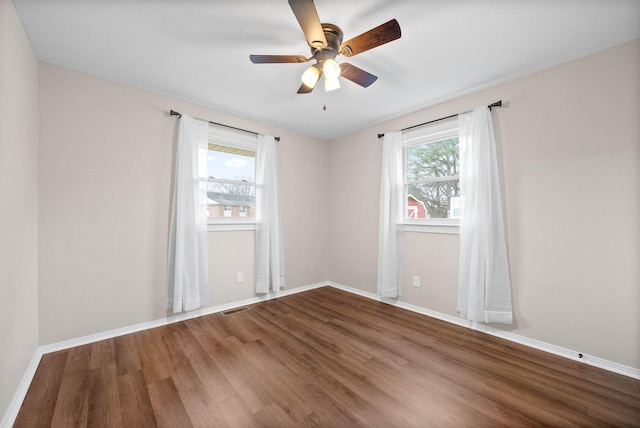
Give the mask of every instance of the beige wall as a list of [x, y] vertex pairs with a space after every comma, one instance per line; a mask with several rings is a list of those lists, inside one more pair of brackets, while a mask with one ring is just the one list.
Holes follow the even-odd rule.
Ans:
[[0, 337], [2, 341], [2, 350], [0, 354], [0, 420], [4, 414], [38, 346], [37, 246], [37, 220], [38, 216], [37, 193], [38, 137], [38, 65], [11, 0], [0, 0], [0, 323]]
[[[513, 326], [495, 326], [517, 334], [640, 369], [640, 138], [640, 40], [625, 45], [444, 103], [337, 140], [330, 143], [330, 245], [331, 251], [329, 273], [332, 281], [371, 292], [376, 290], [378, 198], [381, 143], [377, 138], [377, 133], [413, 125], [502, 99], [506, 106], [493, 110], [500, 159], [516, 322]], [[406, 232], [403, 265], [403, 301], [456, 317], [457, 272], [459, 249], [457, 236]], [[357, 216], [342, 205], [354, 195], [363, 197], [362, 204]], [[408, 286], [412, 275], [421, 275], [422, 285], [419, 289]]]
[[[40, 268], [40, 344], [47, 344], [158, 319], [165, 317], [167, 240], [174, 147], [178, 119], [167, 116], [170, 109], [219, 122], [281, 137], [279, 146], [285, 257], [292, 262], [287, 264], [287, 289], [326, 280], [326, 219], [317, 208], [317, 200], [326, 200], [326, 145], [320, 141], [269, 126], [45, 64], [40, 64], [40, 155], [39, 178], [40, 228], [39, 238]], [[227, 303], [254, 296], [254, 232], [213, 232], [209, 234], [213, 305]], [[235, 273], [244, 272], [245, 282], [237, 285]]]
[[[6, 346], [0, 357], [0, 413], [6, 409], [39, 343], [48, 344], [164, 317], [166, 248], [176, 120], [166, 114], [171, 109], [281, 137], [279, 147], [288, 289], [329, 280], [371, 292], [376, 290], [378, 193], [381, 146], [375, 134], [444, 116], [502, 99], [506, 106], [494, 111], [501, 165], [516, 322], [505, 330], [640, 369], [640, 221], [640, 40], [423, 110], [328, 143], [248, 120], [37, 62], [10, 0], [0, 0], [0, 293], [0, 334]], [[403, 301], [455, 317], [458, 252], [458, 236], [417, 233], [406, 233], [403, 281], [409, 285], [412, 274], [421, 276], [421, 288], [405, 287]], [[224, 304], [254, 296], [254, 232], [218, 232], [209, 234], [211, 283], [214, 304]], [[235, 272], [244, 272], [245, 283], [236, 284]]]

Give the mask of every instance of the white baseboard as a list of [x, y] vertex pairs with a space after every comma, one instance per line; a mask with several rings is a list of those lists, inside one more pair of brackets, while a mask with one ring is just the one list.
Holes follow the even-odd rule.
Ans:
[[239, 301], [200, 309], [183, 313], [172, 315], [168, 317], [121, 328], [116, 329], [42, 346], [39, 348], [43, 354], [59, 351], [108, 339], [153, 328], [207, 315], [221, 312], [253, 304], [306, 291], [328, 285], [325, 282], [309, 285], [253, 297]]
[[6, 411], [0, 423], [0, 428], [11, 428], [13, 425], [30, 386], [42, 356], [39, 347], [35, 352], [30, 362]]
[[327, 282], [322, 282], [287, 290], [283, 290], [235, 302], [196, 310], [190, 312], [173, 315], [169, 317], [125, 327], [41, 346], [37, 348], [27, 369], [0, 424], [0, 428], [10, 428], [14, 423], [34, 376], [43, 355], [116, 337], [198, 317], [225, 311], [253, 304], [326, 286]]
[[23, 402], [41, 359], [44, 354], [59, 351], [148, 329], [241, 307], [322, 287], [328, 286], [367, 298], [382, 302], [437, 319], [495, 336], [530, 347], [597, 367], [636, 379], [640, 379], [640, 369], [627, 366], [596, 357], [585, 355], [580, 358], [578, 352], [501, 330], [482, 324], [472, 322], [393, 299], [384, 299], [375, 294], [351, 287], [328, 281], [271, 293], [261, 296], [257, 296], [240, 301], [197, 310], [147, 322], [46, 345], [40, 346], [36, 351], [0, 424], [0, 428], [10, 428], [13, 424]]
[[593, 356], [588, 355], [572, 350], [529, 338], [482, 324], [466, 320], [453, 316], [426, 309], [421, 307], [404, 302], [391, 299], [384, 299], [377, 295], [340, 284], [329, 282], [328, 285], [341, 290], [345, 291], [421, 314], [498, 337], [513, 342], [556, 355], [633, 378], [640, 380], [640, 369], [631, 367]]

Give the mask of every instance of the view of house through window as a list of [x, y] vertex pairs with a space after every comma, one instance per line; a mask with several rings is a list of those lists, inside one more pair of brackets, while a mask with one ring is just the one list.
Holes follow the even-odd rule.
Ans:
[[449, 135], [445, 138], [439, 139], [405, 147], [404, 153], [405, 159], [405, 219], [460, 218], [459, 157], [458, 136]]
[[209, 144], [207, 161], [208, 175], [207, 191], [208, 203], [208, 217], [213, 218], [255, 218], [256, 201], [255, 197], [255, 151], [216, 144]]

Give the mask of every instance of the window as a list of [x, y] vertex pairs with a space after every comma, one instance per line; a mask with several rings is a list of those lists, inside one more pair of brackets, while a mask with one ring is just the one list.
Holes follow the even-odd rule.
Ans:
[[211, 127], [207, 155], [207, 169], [208, 181], [207, 185], [208, 211], [210, 230], [229, 230], [229, 227], [211, 227], [211, 225], [233, 226], [230, 229], [246, 229], [241, 225], [250, 225], [249, 229], [254, 228], [256, 213], [256, 158], [257, 136]]
[[460, 198], [459, 171], [458, 121], [454, 119], [413, 130], [403, 132], [402, 137], [404, 164], [404, 181], [403, 186], [404, 220], [405, 224], [424, 225], [456, 226], [461, 213]]

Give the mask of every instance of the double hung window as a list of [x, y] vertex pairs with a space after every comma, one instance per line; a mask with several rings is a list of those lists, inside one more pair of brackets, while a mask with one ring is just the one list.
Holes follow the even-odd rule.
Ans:
[[257, 136], [249, 134], [211, 127], [209, 134], [209, 141], [207, 153], [207, 191], [208, 221], [210, 230], [254, 229], [256, 216], [256, 160]]
[[460, 201], [458, 121], [454, 119], [417, 129], [402, 132], [403, 156], [403, 189], [404, 225], [441, 227], [441, 230], [429, 230], [450, 233], [456, 233], [461, 211]]

